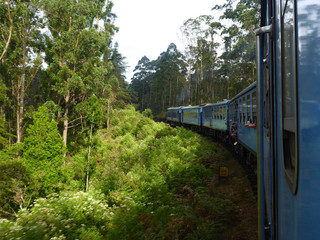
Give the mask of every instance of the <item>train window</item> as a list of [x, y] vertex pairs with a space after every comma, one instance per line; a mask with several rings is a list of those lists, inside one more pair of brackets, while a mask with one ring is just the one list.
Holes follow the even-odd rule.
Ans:
[[220, 108], [216, 107], [216, 119], [217, 121], [219, 117], [218, 112], [219, 114], [219, 109]]
[[238, 122], [238, 103], [239, 102], [235, 101], [234, 110], [234, 121], [237, 122]]
[[221, 121], [224, 117], [223, 112], [223, 106], [220, 106], [221, 117]]
[[242, 99], [243, 106], [242, 115], [242, 123], [245, 124], [246, 122], [246, 99], [245, 95]]
[[245, 121], [249, 121], [252, 120], [251, 117], [251, 110], [252, 106], [251, 108], [251, 102], [250, 95], [247, 95], [247, 120]]
[[218, 120], [218, 113], [219, 109], [220, 108], [216, 107], [216, 120]]
[[252, 119], [253, 123], [257, 123], [257, 119], [256, 108], [256, 91], [252, 92]]
[[235, 106], [233, 102], [230, 106], [230, 120], [235, 121], [234, 116], [234, 106]]
[[209, 119], [210, 117], [210, 110], [209, 112], [210, 109], [209, 108], [205, 108], [204, 111], [204, 113], [205, 119]]
[[215, 117], [216, 121], [218, 118], [218, 109], [219, 111], [218, 107], [215, 107], [215, 114], [216, 112]]
[[283, 133], [282, 131], [283, 155], [284, 165], [287, 181], [294, 195], [297, 188], [298, 162], [298, 155], [297, 124], [297, 94], [296, 71], [296, 48], [295, 25], [295, 11], [294, 0], [282, 0], [282, 36], [282, 89], [282, 117]]
[[218, 120], [218, 116], [219, 108], [217, 107], [215, 107], [216, 117], [215, 119]]
[[224, 106], [221, 106], [221, 120], [225, 119], [224, 118]]
[[213, 107], [213, 119], [215, 119], [215, 107]]

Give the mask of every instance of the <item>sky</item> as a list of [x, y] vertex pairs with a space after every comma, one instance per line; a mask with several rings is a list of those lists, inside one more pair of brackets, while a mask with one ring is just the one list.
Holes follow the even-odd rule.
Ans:
[[[180, 36], [181, 36], [180, 28], [187, 19], [191, 18], [195, 18], [201, 15], [212, 14], [211, 9], [217, 4], [222, 4], [225, 0], [113, 0], [114, 6], [113, 11], [117, 16], [115, 24], [119, 28], [119, 32], [115, 34], [114, 42], [119, 43], [119, 51], [126, 60], [127, 66], [126, 81], [129, 83], [133, 75], [133, 71], [138, 62], [143, 56], [147, 56], [151, 60], [155, 60], [162, 52], [166, 51], [170, 43], [175, 43], [180, 51], [185, 50]], [[218, 21], [217, 15], [214, 20]]]

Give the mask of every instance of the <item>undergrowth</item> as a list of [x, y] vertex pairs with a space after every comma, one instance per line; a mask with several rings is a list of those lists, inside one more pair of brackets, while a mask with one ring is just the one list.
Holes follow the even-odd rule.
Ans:
[[132, 108], [114, 111], [110, 129], [100, 130], [94, 137], [94, 148], [90, 163], [89, 192], [83, 192], [86, 164], [86, 153], [85, 149], [71, 159], [65, 170], [65, 186], [63, 191], [37, 200], [30, 209], [21, 210], [15, 220], [0, 220], [0, 239], [139, 239], [242, 239], [241, 234], [236, 238], [232, 236], [241, 230], [241, 210], [238, 199], [223, 190], [219, 190], [223, 184], [219, 179], [217, 172], [220, 165], [229, 164], [230, 155], [217, 144], [209, 140], [183, 128], [172, 128], [163, 123], [156, 123], [149, 118], [138, 113]]

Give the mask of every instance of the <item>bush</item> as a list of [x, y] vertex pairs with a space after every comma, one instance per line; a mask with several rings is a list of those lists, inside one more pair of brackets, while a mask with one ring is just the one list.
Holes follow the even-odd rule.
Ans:
[[38, 111], [34, 115], [33, 120], [33, 124], [28, 127], [26, 136], [24, 140], [24, 144], [23, 161], [28, 171], [30, 171], [39, 191], [40, 195], [44, 196], [55, 191], [62, 176], [63, 156], [65, 149], [63, 141], [59, 133], [56, 122], [53, 120], [49, 121], [48, 109], [45, 107], [39, 107]]
[[102, 201], [103, 195], [95, 192], [86, 193], [82, 192], [76, 193], [65, 193], [60, 195], [56, 194], [51, 195], [46, 198], [40, 198], [35, 201], [31, 210], [26, 210], [20, 211], [15, 222], [2, 219], [0, 222], [0, 238], [3, 239], [58, 239], [102, 239], [108, 225], [110, 214], [108, 205]]
[[[113, 111], [114, 125], [108, 130], [100, 130], [93, 138], [95, 147], [90, 160], [90, 192], [63, 193], [59, 195], [53, 193], [47, 198], [38, 199], [30, 210], [20, 211], [16, 221], [1, 220], [0, 227], [0, 238], [7, 239], [21, 237], [21, 239], [149, 239], [205, 239], [224, 239], [228, 238], [229, 230], [237, 216], [237, 209], [231, 201], [218, 196], [210, 197], [206, 186], [212, 179], [213, 171], [204, 167], [203, 162], [218, 156], [222, 158], [217, 152], [217, 145], [198, 135], [182, 128], [172, 128], [162, 123], [157, 123], [137, 112], [132, 108]], [[76, 154], [64, 170], [66, 179], [65, 190], [74, 191], [84, 188], [86, 174], [86, 159], [87, 153], [85, 149]], [[44, 154], [37, 155], [30, 151], [23, 156], [41, 160]]]

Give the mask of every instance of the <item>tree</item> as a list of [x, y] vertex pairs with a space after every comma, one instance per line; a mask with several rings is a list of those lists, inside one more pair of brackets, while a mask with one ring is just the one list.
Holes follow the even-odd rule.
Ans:
[[[0, 6], [0, 10], [5, 15], [0, 17], [4, 20], [4, 24], [0, 25], [1, 30], [4, 30], [3, 39], [6, 42], [4, 47], [0, 45], [0, 50], [3, 48], [1, 67], [0, 73], [7, 86], [12, 105], [6, 107], [16, 112], [16, 129], [17, 143], [22, 142], [23, 132], [22, 122], [23, 123], [25, 107], [27, 98], [27, 90], [40, 68], [41, 62], [41, 57], [40, 53], [41, 49], [41, 36], [39, 28], [41, 22], [37, 13], [37, 9], [33, 7], [33, 1], [7, 1], [7, 12], [3, 11], [4, 4]], [[10, 115], [11, 119], [9, 121], [13, 120], [14, 113]], [[6, 30], [10, 24], [9, 30]], [[8, 35], [6, 38], [6, 32]]]
[[142, 110], [147, 106], [146, 94], [150, 92], [150, 88], [149, 79], [152, 73], [152, 71], [149, 58], [145, 56], [139, 60], [139, 61], [137, 65], [134, 70], [134, 74], [131, 80], [130, 89], [133, 89], [138, 95], [138, 99], [139, 109]]
[[64, 157], [63, 157], [65, 150], [63, 142], [57, 127], [57, 123], [53, 120], [49, 120], [48, 108], [44, 107], [39, 107], [37, 112], [34, 113], [33, 120], [33, 124], [28, 127], [26, 136], [24, 140], [24, 145], [23, 160], [27, 170], [30, 172], [35, 183], [35, 188], [39, 191], [39, 195], [42, 196], [53, 192], [58, 189], [58, 184], [61, 180], [63, 167]]
[[[40, 0], [40, 6], [46, 15], [47, 23], [50, 33], [46, 36], [47, 46], [46, 54], [49, 65], [48, 70], [54, 91], [57, 95], [55, 102], [63, 106], [63, 137], [65, 145], [67, 145], [67, 141], [70, 118], [75, 117], [71, 112], [76, 104], [87, 99], [95, 89], [106, 89], [106, 76], [112, 67], [112, 65], [108, 60], [108, 47], [112, 36], [117, 29], [112, 23], [114, 16], [111, 11], [113, 5], [110, 1], [98, 0], [93, 1], [85, 0], [76, 1], [54, 0]], [[103, 20], [103, 27], [99, 24]]]
[[223, 75], [226, 82], [227, 96], [228, 98], [233, 96], [247, 86], [255, 81], [255, 37], [254, 30], [259, 27], [259, 23], [260, 15], [259, 17], [260, 1], [256, 0], [252, 1], [248, 0], [241, 0], [236, 2], [235, 0], [229, 0], [224, 5], [217, 5], [213, 8], [216, 10], [224, 11], [220, 19], [228, 19], [234, 23], [229, 26], [224, 26], [222, 32], [225, 48], [225, 52], [221, 55], [222, 64], [219, 69], [220, 73], [224, 72]]
[[1, 15], [0, 20], [1, 18], [0, 25], [0, 31], [2, 34], [2, 41], [0, 41], [0, 63], [3, 60], [7, 52], [9, 45], [11, 41], [13, 30], [13, 21], [11, 15], [10, 4], [10, 0], [7, 0], [7, 1], [6, 5], [1, 3], [0, 8]]
[[81, 115], [85, 116], [86, 121], [89, 126], [89, 131], [88, 150], [87, 157], [86, 178], [86, 191], [88, 191], [89, 187], [90, 162], [91, 155], [92, 141], [93, 134], [99, 125], [103, 115], [102, 110], [102, 106], [99, 102], [98, 98], [94, 95], [92, 95], [87, 101], [80, 103], [77, 107], [78, 111]]
[[185, 54], [188, 62], [188, 79], [189, 99], [189, 103], [193, 102], [195, 104], [201, 104], [205, 101], [212, 101], [215, 97], [215, 70], [217, 59], [217, 48], [219, 45], [215, 40], [215, 38], [222, 26], [220, 22], [215, 22], [213, 17], [209, 15], [202, 15], [197, 18], [186, 20], [181, 28], [186, 44]]

